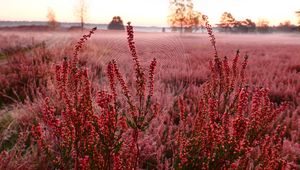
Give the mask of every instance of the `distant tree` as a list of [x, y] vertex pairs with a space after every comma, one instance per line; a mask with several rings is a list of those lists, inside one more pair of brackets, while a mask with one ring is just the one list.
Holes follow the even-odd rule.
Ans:
[[255, 22], [254, 22], [250, 19], [246, 19], [245, 22], [247, 26], [251, 27], [255, 26], [254, 27], [256, 26]]
[[298, 23], [300, 27], [300, 10], [295, 12], [297, 13], [296, 14], [298, 18]]
[[269, 21], [265, 19], [259, 19], [257, 23], [257, 27], [268, 27], [269, 25]]
[[194, 10], [193, 8], [194, 6], [192, 0], [170, 0], [170, 7], [171, 13], [168, 17], [168, 21], [172, 28], [172, 31], [177, 31], [178, 29], [176, 28], [180, 28], [180, 32], [184, 32], [182, 31], [185, 30], [185, 32], [191, 32], [194, 30], [198, 30], [200, 25], [202, 25], [203, 24], [202, 15], [201, 13]]
[[290, 27], [291, 25], [291, 21], [287, 20], [288, 21], [284, 21], [286, 22], [279, 24], [286, 27]]
[[246, 19], [245, 22], [246, 27], [247, 25], [248, 31], [254, 32], [256, 28], [256, 26], [255, 22], [254, 22], [250, 19]]
[[120, 16], [114, 16], [112, 20], [108, 25], [108, 29], [111, 30], [125, 30], [123, 23], [123, 22]]
[[220, 31], [229, 32], [254, 32], [256, 28], [256, 24], [250, 19], [247, 19], [242, 21], [238, 21], [234, 18], [232, 14], [228, 12], [224, 12], [221, 17], [220, 22], [221, 23], [217, 24], [220, 29]]
[[85, 0], [79, 0], [78, 2], [78, 6], [76, 7], [75, 12], [76, 18], [77, 16], [80, 20], [80, 25], [82, 30], [83, 30], [85, 21], [86, 21], [87, 15], [87, 4]]
[[220, 24], [217, 25], [224, 31], [231, 31], [232, 29], [232, 28], [236, 26], [237, 22], [234, 17], [233, 17], [231, 13], [227, 12], [224, 12], [221, 17]]
[[256, 25], [257, 25], [257, 31], [260, 32], [264, 33], [269, 32], [269, 21], [265, 19], [259, 19]]
[[49, 8], [48, 11], [47, 15], [48, 21], [48, 23], [49, 27], [53, 29], [57, 28], [59, 24], [58, 23], [56, 20], [56, 18], [55, 13], [52, 8]]
[[288, 20], [284, 22], [279, 24], [279, 28], [280, 27], [288, 28], [292, 26], [291, 21]]
[[243, 21], [236, 21], [235, 28], [236, 28], [238, 32], [254, 32], [256, 27], [256, 25], [251, 19], [247, 19]]
[[293, 25], [292, 26], [291, 21], [288, 20], [284, 22], [279, 24], [277, 28], [278, 31], [288, 32], [292, 31], [297, 27]]
[[202, 14], [199, 12], [191, 10], [191, 11], [188, 12], [186, 17], [186, 21], [185, 30], [187, 32], [192, 32], [193, 30], [197, 31], [199, 28], [199, 27], [203, 25]]

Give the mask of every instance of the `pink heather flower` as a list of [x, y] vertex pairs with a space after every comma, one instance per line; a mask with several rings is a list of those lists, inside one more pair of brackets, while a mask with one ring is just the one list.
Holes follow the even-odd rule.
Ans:
[[214, 49], [214, 56], [217, 57], [218, 57], [218, 55], [216, 45], [216, 41], [215, 36], [214, 36], [212, 27], [209, 23], [208, 18], [206, 15], [203, 15], [202, 18], [205, 22], [205, 26], [209, 35], [211, 43]]
[[98, 98], [97, 102], [100, 107], [104, 109], [108, 109], [108, 107], [109, 103], [113, 100], [113, 96], [109, 94], [105, 91], [100, 91], [99, 93], [98, 91], [98, 96], [97, 100]]
[[49, 104], [50, 102], [48, 96], [45, 100], [45, 106], [43, 112], [43, 121], [46, 122], [49, 127], [53, 131], [55, 132], [53, 133], [58, 133], [59, 135], [60, 131], [60, 121], [55, 117], [54, 112], [54, 108], [49, 106], [51, 104]]
[[150, 65], [149, 74], [149, 96], [151, 97], [153, 96], [154, 84], [154, 73], [156, 65], [156, 59], [154, 58]]
[[115, 100], [116, 102], [116, 96], [117, 96], [115, 84], [115, 71], [114, 66], [110, 61], [107, 67], [107, 73], [109, 80], [110, 84], [110, 88], [112, 92], [114, 102]]
[[247, 55], [246, 55], [242, 64], [241, 73], [240, 72], [241, 82], [244, 83], [245, 75], [245, 70], [247, 65], [248, 57]]
[[244, 138], [244, 134], [245, 134], [248, 122], [246, 118], [245, 117], [245, 111], [247, 111], [248, 99], [248, 90], [243, 88], [239, 96], [237, 112], [237, 116], [234, 121], [233, 123], [234, 133], [233, 135], [237, 138], [240, 138], [240, 140]]
[[31, 131], [33, 138], [36, 140], [38, 148], [41, 150], [43, 150], [45, 145], [44, 144], [44, 138], [41, 126], [42, 125], [38, 124], [33, 126], [32, 125]]
[[61, 81], [61, 73], [60, 69], [61, 69], [60, 65], [57, 65], [56, 68], [55, 73], [56, 77], [56, 81], [59, 82]]
[[224, 84], [225, 82], [225, 87], [224, 87], [227, 92], [230, 88], [230, 70], [227, 57], [225, 55], [223, 62], [223, 67], [225, 78]]
[[89, 156], [85, 155], [87, 156], [82, 157], [84, 158], [79, 158], [79, 166], [81, 170], [90, 170], [91, 169], [90, 166], [90, 161]]
[[122, 170], [123, 169], [121, 160], [120, 159], [120, 155], [117, 153], [113, 155], [113, 170]]
[[239, 95], [238, 106], [237, 114], [242, 117], [245, 116], [242, 114], [245, 114], [243, 113], [249, 109], [247, 109], [248, 105], [248, 90], [246, 88], [242, 88], [242, 89]]
[[237, 78], [238, 72], [237, 63], [238, 65], [239, 53], [240, 53], [238, 49], [235, 56], [234, 60], [233, 58], [232, 69], [232, 76], [230, 88], [233, 90], [234, 88], [235, 82]]
[[113, 60], [112, 63], [113, 64], [115, 73], [120, 84], [124, 95], [125, 95], [128, 101], [131, 101], [131, 96], [130, 96], [128, 88], [125, 81], [122, 76], [119, 70], [115, 60]]
[[85, 42], [86, 40], [87, 42], [87, 39], [91, 37], [92, 33], [93, 35], [94, 33], [97, 29], [97, 27], [94, 27], [87, 35], [83, 35], [83, 37], [79, 40], [81, 41], [78, 41], [75, 47], [75, 49], [73, 55], [74, 59], [73, 57], [73, 62], [76, 63], [77, 63], [78, 59], [78, 55], [79, 51], [82, 47]]
[[181, 167], [187, 163], [188, 159], [187, 160], [188, 152], [187, 154], [185, 150], [188, 145], [186, 138], [185, 138], [180, 135], [178, 136], [179, 150], [179, 154], [180, 162], [179, 166]]
[[144, 73], [139, 62], [138, 57], [135, 46], [134, 37], [133, 27], [129, 24], [131, 23], [129, 21], [127, 27], [127, 32], [128, 38], [127, 36], [128, 44], [129, 48], [131, 52], [132, 58], [134, 62], [135, 71], [136, 77], [136, 86], [137, 94], [140, 98], [140, 101], [141, 103], [145, 95], [145, 87], [146, 81]]
[[237, 75], [237, 68], [238, 60], [240, 56], [240, 54], [239, 56], [240, 52], [241, 51], [237, 50], [235, 57], [233, 61], [232, 66], [233, 76], [236, 77]]

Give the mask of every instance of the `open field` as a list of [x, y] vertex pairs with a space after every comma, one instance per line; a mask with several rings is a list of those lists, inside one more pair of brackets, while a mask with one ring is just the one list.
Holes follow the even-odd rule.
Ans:
[[[232, 59], [235, 55], [236, 50], [240, 50], [242, 56], [248, 54], [249, 56], [249, 65], [247, 69], [247, 77], [252, 85], [263, 86], [271, 89], [274, 94], [278, 94], [293, 96], [290, 98], [299, 98], [300, 84], [299, 74], [300, 70], [300, 34], [216, 34], [218, 52], [221, 57], [226, 56]], [[175, 33], [135, 33], [137, 49], [142, 64], [148, 65], [154, 56], [157, 60], [158, 64], [157, 71], [157, 80], [166, 84], [171, 79], [178, 80], [178, 83], [193, 80], [206, 81], [208, 74], [208, 61], [213, 57], [213, 49], [206, 34], [185, 34], [181, 36]], [[114, 58], [119, 64], [123, 72], [130, 72], [130, 67], [131, 55], [128, 48], [125, 32], [98, 31], [87, 44], [85, 48], [79, 56], [86, 62], [88, 67], [95, 66], [103, 67]], [[44, 42], [46, 49], [50, 51], [55, 64], [59, 63], [63, 57], [72, 55], [72, 49], [77, 40], [81, 36], [81, 32], [28, 32], [1, 32], [0, 35], [3, 41], [0, 44], [0, 49], [11, 49], [23, 47], [29, 47]], [[295, 103], [298, 100], [293, 99]]]
[[[145, 69], [145, 77], [148, 77], [149, 66], [153, 58], [156, 58], [157, 63], [154, 76], [154, 90], [152, 100], [159, 105], [158, 115], [149, 121], [149, 129], [142, 131], [137, 131], [136, 143], [139, 163], [135, 165], [142, 169], [153, 168], [160, 169], [164, 168], [169, 169], [176, 165], [175, 169], [181, 166], [185, 162], [178, 163], [178, 157], [182, 158], [185, 153], [181, 150], [177, 153], [175, 148], [187, 147], [177, 142], [177, 131], [181, 131], [183, 126], [178, 119], [182, 118], [181, 109], [177, 104], [182, 98], [186, 99], [185, 104], [187, 122], [191, 127], [184, 129], [187, 133], [194, 125], [192, 120], [197, 118], [196, 113], [192, 114], [194, 110], [202, 110], [200, 106], [196, 107], [204, 94], [208, 93], [205, 88], [214, 74], [209, 67], [209, 61], [214, 60], [214, 51], [209, 38], [207, 34], [148, 33], [138, 33], [133, 34], [140, 65]], [[0, 152], [8, 157], [13, 158], [7, 166], [12, 169], [19, 166], [17, 162], [22, 161], [33, 169], [42, 165], [33, 165], [32, 162], [38, 162], [37, 150], [32, 148], [34, 157], [27, 153], [20, 158], [17, 152], [1, 152], [20, 149], [20, 138], [31, 135], [32, 122], [40, 122], [45, 127], [49, 128], [41, 115], [45, 114], [47, 109], [44, 103], [44, 98], [49, 97], [50, 105], [55, 106], [58, 112], [64, 109], [63, 97], [59, 97], [62, 93], [55, 76], [64, 72], [58, 73], [56, 65], [63, 67], [63, 61], [72, 61], [75, 44], [82, 36], [82, 32], [29, 32], [0, 31]], [[243, 62], [243, 57], [249, 55], [248, 64], [245, 70], [244, 88], [249, 90], [249, 101], [253, 99], [250, 91], [255, 91], [262, 87], [269, 89], [268, 98], [277, 108], [280, 104], [288, 103], [287, 108], [271, 121], [281, 125], [285, 125], [287, 129], [283, 134], [282, 147], [277, 156], [284, 159], [290, 167], [300, 168], [300, 34], [215, 34], [217, 51], [220, 59], [227, 55], [230, 67], [238, 49], [240, 52], [239, 64]], [[88, 67], [88, 79], [91, 84], [91, 107], [97, 112], [103, 109], [99, 104], [97, 92], [103, 90], [112, 91], [112, 82], [108, 75], [107, 66], [114, 59], [128, 86], [131, 96], [139, 102], [139, 98], [135, 96], [136, 83], [135, 72], [132, 62], [132, 55], [129, 51], [126, 32], [103, 31], [99, 30], [85, 43], [79, 53], [78, 67]], [[123, 88], [117, 83], [116, 92], [119, 98], [120, 106], [124, 106], [122, 112], [127, 112], [126, 97], [121, 96]], [[241, 163], [242, 156], [225, 165], [226, 167], [234, 169], [234, 165]], [[125, 145], [129, 140], [124, 142], [124, 147], [120, 152], [120, 160], [125, 153], [131, 145]], [[252, 165], [269, 166], [267, 162], [262, 163], [253, 161]], [[52, 164], [43, 159], [39, 163], [47, 162], [47, 168], [53, 168]], [[126, 140], [131, 132], [129, 130], [124, 132]], [[71, 89], [66, 91], [70, 96], [74, 95]], [[272, 129], [276, 126], [268, 124], [268, 128]], [[136, 158], [128, 156], [129, 162]], [[1, 162], [9, 162], [2, 157]], [[253, 107], [252, 103], [244, 107]], [[127, 121], [127, 128], [132, 126]], [[269, 113], [267, 109], [260, 112]], [[66, 78], [71, 84], [73, 80]], [[214, 168], [220, 168], [219, 163]], [[33, 143], [31, 147], [37, 147]], [[275, 156], [267, 159], [272, 160]], [[114, 82], [118, 81], [116, 76]], [[84, 78], [79, 80], [85, 82]], [[165, 137], [166, 132], [169, 136]]]

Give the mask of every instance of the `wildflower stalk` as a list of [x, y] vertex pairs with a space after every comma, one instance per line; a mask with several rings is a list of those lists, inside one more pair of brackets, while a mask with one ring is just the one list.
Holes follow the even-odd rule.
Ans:
[[[110, 62], [107, 71], [110, 82], [111, 93], [100, 91], [97, 97], [97, 104], [100, 109], [101, 114], [96, 114], [93, 104], [93, 98], [91, 92], [91, 85], [88, 77], [88, 73], [87, 69], [78, 67], [78, 53], [87, 39], [94, 33], [95, 29], [92, 29], [88, 34], [83, 36], [77, 44], [73, 55], [73, 59], [69, 61], [65, 59], [62, 64], [56, 67], [56, 84], [64, 106], [59, 113], [54, 114], [56, 111], [51, 107], [48, 99], [46, 99], [45, 109], [42, 118], [43, 125], [47, 128], [42, 132], [37, 134], [35, 138], [39, 144], [41, 152], [49, 157], [53, 168], [64, 169], [111, 169], [114, 163], [112, 158], [117, 158], [118, 152], [121, 152], [123, 149], [121, 137], [126, 129], [124, 120], [117, 112], [116, 101], [115, 72], [114, 65]], [[43, 145], [45, 143], [50, 143], [49, 148]], [[42, 136], [47, 133], [46, 137]]]
[[[210, 63], [211, 77], [203, 87], [202, 95], [196, 109], [197, 111], [195, 119], [188, 110], [194, 104], [187, 104], [180, 99], [178, 103], [180, 119], [177, 144], [178, 148], [177, 157], [178, 161], [174, 167], [181, 169], [199, 169], [203, 168], [208, 169], [243, 169], [267, 167], [271, 169], [276, 169], [284, 167], [286, 163], [279, 153], [282, 147], [283, 136], [277, 134], [284, 134], [284, 127], [277, 126], [276, 118], [281, 113], [285, 111], [286, 105], [283, 104], [277, 109], [268, 97], [268, 90], [263, 88], [253, 93], [249, 87], [245, 86], [245, 73], [248, 57], [247, 54], [239, 70], [238, 68], [239, 50], [237, 52], [230, 69], [226, 56], [222, 62], [218, 56], [215, 38], [213, 34], [211, 26], [208, 22], [207, 17], [204, 16], [208, 33], [214, 50], [214, 58]], [[187, 126], [187, 121], [190, 117], [191, 126]], [[275, 126], [279, 127], [274, 131]], [[273, 153], [269, 155], [265, 153]], [[254, 151], [259, 150], [259, 153]]]

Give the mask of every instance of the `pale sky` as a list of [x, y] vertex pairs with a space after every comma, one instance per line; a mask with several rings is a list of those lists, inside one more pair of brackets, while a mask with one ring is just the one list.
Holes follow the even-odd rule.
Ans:
[[[229, 12], [238, 20], [249, 18], [255, 21], [262, 19], [266, 19], [270, 21], [270, 25], [276, 25], [287, 20], [289, 20], [296, 25], [297, 19], [294, 11], [300, 10], [300, 0], [194, 0], [195, 9], [204, 14], [208, 15], [210, 21], [214, 24], [218, 23], [223, 12]], [[124, 22], [131, 21], [134, 25], [153, 26], [167, 26], [167, 17], [169, 13], [169, 0], [86, 0], [88, 5], [88, 17], [87, 22], [98, 23], [109, 23], [113, 16], [120, 15]], [[79, 0], [0, 0], [0, 20], [34, 21], [43, 21], [47, 20], [47, 14], [48, 8], [52, 8], [55, 11], [57, 20], [67, 22], [74, 22], [78, 21], [75, 14], [75, 7]]]

